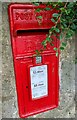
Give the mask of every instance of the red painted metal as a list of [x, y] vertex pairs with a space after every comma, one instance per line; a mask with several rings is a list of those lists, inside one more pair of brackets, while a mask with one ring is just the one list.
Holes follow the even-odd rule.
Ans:
[[[37, 6], [30, 4], [11, 4], [9, 7], [9, 20], [10, 24], [11, 42], [13, 55], [14, 65], [15, 75], [16, 81], [16, 85], [18, 100], [19, 114], [21, 118], [23, 118], [48, 110], [55, 108], [58, 106], [59, 86], [59, 78], [58, 71], [59, 57], [56, 57], [55, 52], [53, 49], [53, 46], [47, 45], [47, 48], [43, 51], [41, 55], [42, 59], [41, 63], [36, 64], [36, 57], [33, 57], [34, 53], [35, 55], [35, 50], [39, 50], [43, 48], [42, 47], [41, 42], [45, 39], [49, 29], [55, 24], [50, 21], [51, 18], [53, 13], [58, 11], [51, 9], [51, 11], [42, 11], [42, 9], [40, 13], [37, 12], [36, 14], [35, 9], [40, 8], [42, 8], [40, 9], [47, 7], [44, 5]], [[43, 65], [47, 65], [48, 87], [48, 95], [38, 99], [32, 99], [31, 83], [30, 68], [32, 68], [34, 66], [40, 66]], [[53, 43], [54, 43], [54, 47], [57, 47], [59, 44], [59, 40], [54, 36], [52, 36], [54, 40]], [[42, 15], [43, 17], [41, 21], [43, 23], [39, 24], [38, 25], [37, 16]]]

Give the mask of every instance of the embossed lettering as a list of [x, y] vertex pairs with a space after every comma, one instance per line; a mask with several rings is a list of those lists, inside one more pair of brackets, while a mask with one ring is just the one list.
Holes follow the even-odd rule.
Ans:
[[20, 19], [19, 18], [19, 13], [16, 13], [16, 20]]
[[15, 14], [16, 20], [31, 20], [35, 18], [36, 20], [37, 18], [37, 16], [42, 16], [44, 20], [47, 20], [51, 18], [51, 13], [49, 13], [45, 11], [39, 13], [35, 13], [35, 14], [34, 16], [33, 12], [29, 11], [31, 12], [25, 11], [27, 12], [16, 12]]
[[23, 12], [25, 13], [21, 12], [21, 13], [16, 12], [16, 20], [20, 20], [18, 19], [23, 20], [32, 20], [32, 18], [33, 14], [31, 13]]

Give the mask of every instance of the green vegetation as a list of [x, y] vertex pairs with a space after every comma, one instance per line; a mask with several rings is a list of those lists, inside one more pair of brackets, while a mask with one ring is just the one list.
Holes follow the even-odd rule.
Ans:
[[[62, 2], [60, 1], [62, 0], [58, 0], [61, 2], [49, 2], [45, 3], [36, 2], [32, 3], [35, 5], [38, 6], [41, 4], [46, 4], [46, 8], [43, 9], [46, 10], [51, 10], [50, 7], [50, 6], [54, 9], [55, 9], [59, 11], [58, 13], [54, 13], [52, 16], [51, 21], [55, 23], [54, 27], [53, 27], [49, 30], [49, 34], [48, 34], [46, 39], [42, 42], [42, 44], [44, 47], [45, 48], [49, 42], [52, 46], [51, 42], [53, 41], [51, 38], [52, 35], [54, 35], [60, 40], [60, 44], [59, 48], [54, 48], [54, 49], [56, 52], [56, 56], [58, 56], [58, 50], [61, 49], [59, 50], [64, 50], [65, 46], [66, 48], [67, 42], [76, 32], [77, 34], [77, 2]], [[42, 10], [39, 8], [35, 10], [37, 11], [35, 12], [39, 12]], [[39, 19], [42, 19], [42, 16], [38, 16]], [[60, 36], [58, 35], [59, 33], [60, 35]]]

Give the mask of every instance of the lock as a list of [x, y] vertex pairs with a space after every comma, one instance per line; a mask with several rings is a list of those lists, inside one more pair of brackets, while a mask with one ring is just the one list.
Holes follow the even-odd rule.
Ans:
[[37, 56], [36, 59], [36, 64], [41, 63], [42, 63], [42, 57], [41, 56]]

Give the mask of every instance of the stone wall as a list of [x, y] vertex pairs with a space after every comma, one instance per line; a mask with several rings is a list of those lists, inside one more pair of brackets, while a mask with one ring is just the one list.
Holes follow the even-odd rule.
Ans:
[[[61, 75], [60, 82], [60, 94], [59, 107], [55, 109], [49, 111], [36, 115], [29, 117], [31, 118], [35, 117], [36, 118], [74, 118], [75, 116], [75, 83], [75, 65], [74, 61], [75, 57], [75, 37], [73, 37], [68, 44], [68, 46], [64, 52], [64, 53], [61, 54], [61, 58], [60, 63], [61, 63], [60, 72], [60, 77]], [[5, 118], [19, 118], [18, 111], [17, 102], [17, 98], [15, 82], [14, 70], [13, 65], [13, 61], [11, 47], [10, 36], [9, 29], [8, 14], [7, 10], [8, 6], [9, 3], [3, 3], [2, 6], [2, 117]]]
[[1, 120], [2, 110], [2, 100], [1, 102], [2, 98], [2, 5], [0, 1], [0, 118]]

